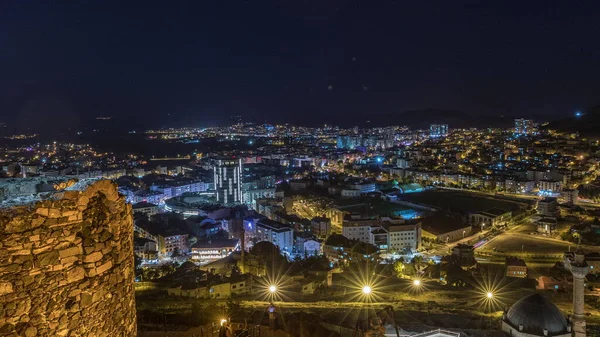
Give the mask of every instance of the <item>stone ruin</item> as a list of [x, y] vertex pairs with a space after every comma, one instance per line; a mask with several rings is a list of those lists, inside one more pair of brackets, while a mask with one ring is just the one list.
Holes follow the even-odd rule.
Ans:
[[[11, 189], [4, 186], [4, 201], [0, 203], [0, 336], [136, 336], [136, 315], [134, 291], [133, 236], [132, 209], [119, 194], [115, 184], [107, 180], [86, 179], [81, 181], [53, 184], [53, 192], [39, 193], [32, 197], [25, 198], [21, 195], [12, 200], [6, 193]], [[27, 186], [26, 179], [22, 179], [21, 186]], [[16, 188], [21, 194], [24, 188]]]

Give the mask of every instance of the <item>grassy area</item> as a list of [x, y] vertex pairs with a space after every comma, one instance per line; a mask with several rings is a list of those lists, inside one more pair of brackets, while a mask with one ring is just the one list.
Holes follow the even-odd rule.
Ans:
[[436, 190], [432, 191], [427, 191], [419, 193], [414, 193], [402, 195], [399, 198], [403, 200], [419, 204], [427, 205], [444, 210], [448, 210], [461, 213], [466, 213], [484, 211], [493, 208], [499, 208], [507, 210], [516, 211], [528, 207], [526, 203], [504, 200], [492, 197], [457, 191], [441, 190]]
[[414, 212], [417, 213], [412, 208], [374, 198], [362, 198], [360, 199], [342, 199], [333, 203], [336, 205], [342, 207], [343, 210], [351, 213], [361, 213], [375, 216], [380, 215], [396, 215]]

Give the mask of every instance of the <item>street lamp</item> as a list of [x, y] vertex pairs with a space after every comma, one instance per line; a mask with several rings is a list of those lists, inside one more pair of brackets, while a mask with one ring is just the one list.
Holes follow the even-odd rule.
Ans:
[[487, 291], [486, 296], [488, 299], [492, 299], [494, 296], [492, 292], [488, 292]]
[[270, 285], [268, 289], [271, 294], [275, 294], [277, 291], [277, 286], [275, 285]]
[[368, 295], [370, 295], [372, 293], [372, 289], [371, 286], [367, 285], [363, 286], [362, 290], [363, 294]]
[[413, 282], [413, 285], [417, 287], [419, 287], [421, 285], [421, 281], [419, 279], [415, 279]]

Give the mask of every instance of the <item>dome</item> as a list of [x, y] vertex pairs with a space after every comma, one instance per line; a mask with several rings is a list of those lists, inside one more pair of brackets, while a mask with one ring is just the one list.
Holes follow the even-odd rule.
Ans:
[[566, 319], [559, 309], [551, 302], [541, 295], [536, 293], [523, 298], [515, 303], [508, 311], [506, 317], [506, 322], [513, 326], [517, 331], [522, 324], [523, 328], [523, 332], [536, 335], [543, 336], [543, 330], [546, 329], [549, 335], [563, 334], [567, 332], [568, 323]]

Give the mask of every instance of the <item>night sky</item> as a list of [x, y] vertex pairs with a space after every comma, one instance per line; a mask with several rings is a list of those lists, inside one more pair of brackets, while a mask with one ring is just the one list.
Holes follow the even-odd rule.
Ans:
[[365, 116], [430, 108], [457, 110], [476, 115], [496, 116], [565, 115], [600, 103], [600, 1], [338, 1], [334, 0], [246, 1], [209, 0], [187, 1], [5, 1], [0, 1], [0, 120], [15, 126], [32, 128], [66, 126], [78, 128], [97, 116], [113, 116], [138, 127], [184, 125], [204, 126], [228, 122], [227, 117], [240, 114], [247, 120], [315, 125], [359, 115]]

